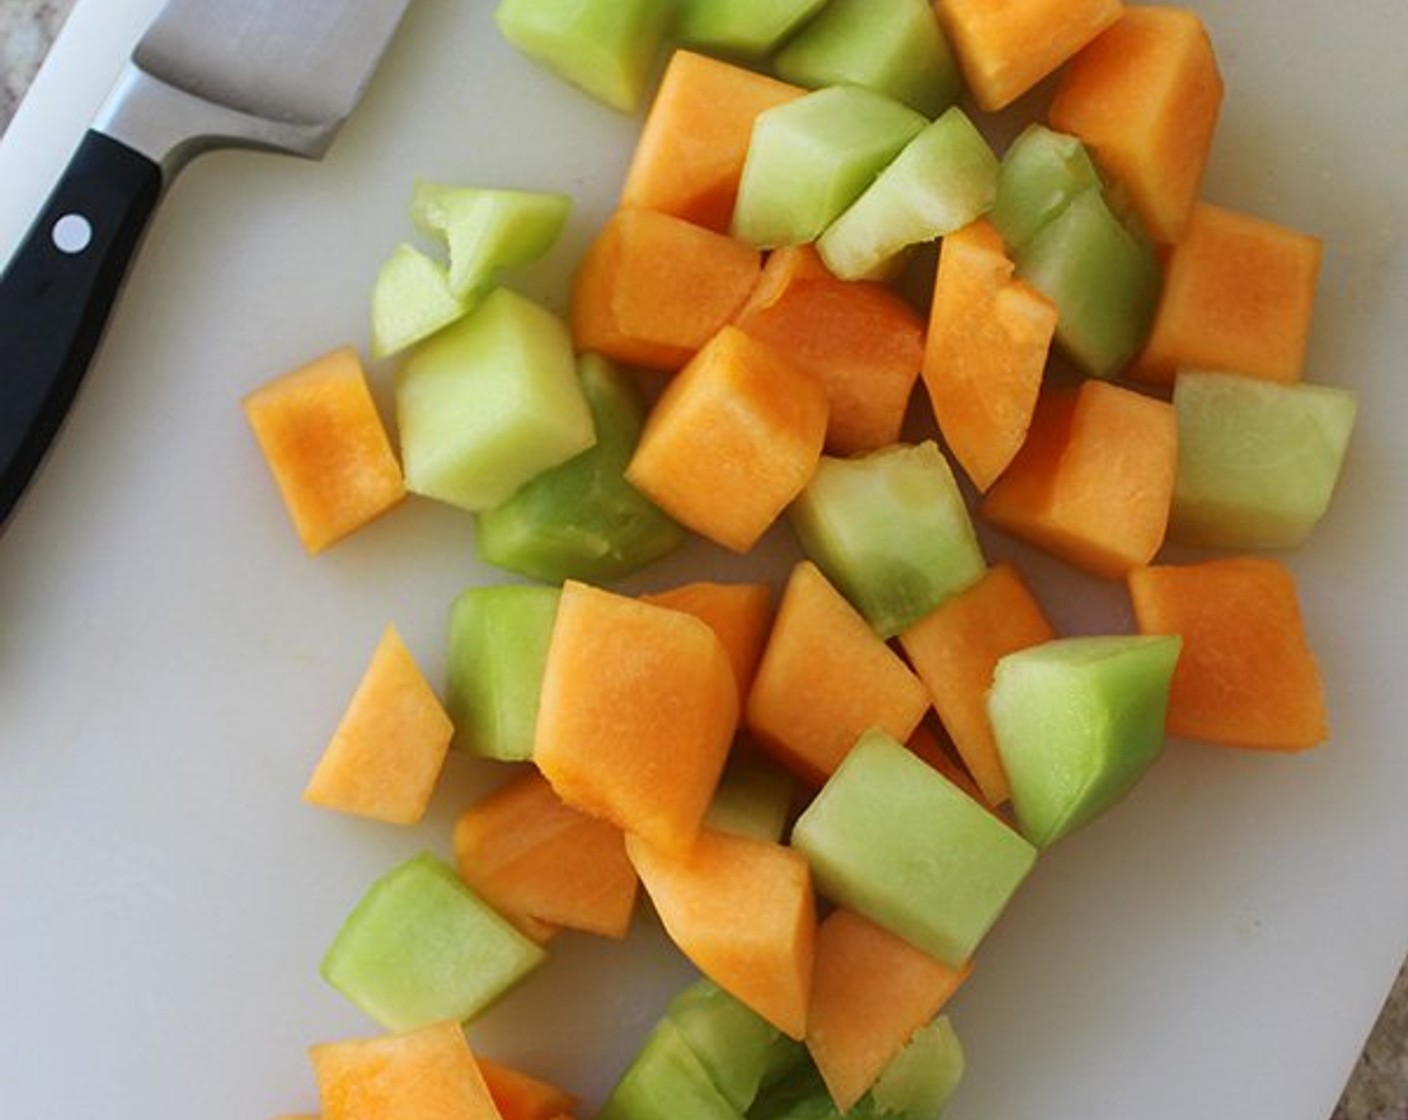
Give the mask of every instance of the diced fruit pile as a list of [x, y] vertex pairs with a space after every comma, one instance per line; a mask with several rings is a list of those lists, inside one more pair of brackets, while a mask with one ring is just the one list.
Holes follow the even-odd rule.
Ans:
[[[503, 285], [503, 274], [548, 252], [571, 207], [566, 195], [421, 184], [410, 203], [415, 225], [443, 243], [443, 259], [402, 244], [375, 281], [370, 353], [397, 357], [395, 451], [354, 350], [338, 350], [251, 392], [245, 408], [305, 548], [323, 550], [413, 494], [467, 510], [481, 559], [516, 575], [448, 603], [448, 675], [438, 692], [390, 626], [305, 790], [308, 803], [396, 825], [420, 820], [450, 748], [513, 767], [501, 788], [462, 811], [447, 859], [427, 851], [385, 872], [330, 940], [322, 975], [390, 1034], [312, 1048], [324, 1118], [564, 1118], [581, 1103], [555, 1087], [471, 1053], [463, 1027], [533, 973], [563, 930], [624, 938], [643, 891], [672, 941], [704, 976], [674, 998], [597, 1114], [611, 1120], [936, 1116], [963, 1072], [962, 1049], [943, 1009], [1043, 850], [1114, 807], [1159, 758], [1169, 735], [1258, 750], [1300, 751], [1327, 740], [1326, 707], [1289, 567], [1261, 551], [1302, 545], [1330, 504], [1355, 419], [1353, 392], [1301, 381], [1320, 246], [1315, 238], [1200, 199], [1223, 88], [1209, 37], [1191, 11], [1099, 0], [681, 0], [671, 33], [666, 0], [501, 0], [496, 17], [507, 40], [612, 106], [630, 112], [644, 97], [668, 34], [678, 43], [654, 92], [616, 209], [576, 267], [566, 320]], [[1015, 562], [989, 563], [977, 529], [983, 524], [1127, 589], [1136, 632], [1059, 636]], [[705, 580], [637, 596], [609, 587], [698, 535], [740, 554], [777, 529], [800, 546], [790, 570], [746, 583]], [[997, 154], [978, 125], [1052, 76], [1050, 108]], [[1217, 552], [1162, 562], [1166, 540]]]

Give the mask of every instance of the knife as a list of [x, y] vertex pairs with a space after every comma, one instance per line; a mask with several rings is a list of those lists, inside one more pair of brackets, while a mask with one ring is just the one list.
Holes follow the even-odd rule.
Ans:
[[6, 522], [62, 423], [100, 339], [126, 272], [164, 189], [194, 156], [216, 147], [249, 147], [319, 159], [361, 96], [410, 0], [168, 0], [137, 46], [48, 199], [0, 277], [0, 527]]

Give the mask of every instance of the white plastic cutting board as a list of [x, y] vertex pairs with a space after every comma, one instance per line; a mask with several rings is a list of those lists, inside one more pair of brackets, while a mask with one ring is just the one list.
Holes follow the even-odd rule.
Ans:
[[[385, 623], [394, 621], [437, 681], [446, 608], [461, 586], [501, 578], [475, 564], [467, 518], [419, 500], [316, 560], [302, 556], [241, 417], [239, 396], [273, 375], [346, 341], [365, 346], [367, 293], [378, 263], [410, 231], [404, 210], [413, 179], [568, 190], [579, 202], [563, 244], [518, 285], [561, 308], [568, 268], [615, 196], [637, 122], [600, 108], [513, 55], [493, 34], [489, 0], [418, 0], [363, 106], [321, 165], [250, 153], [210, 155], [187, 171], [166, 200], [67, 428], [0, 544], [0, 1116], [248, 1120], [317, 1106], [303, 1048], [313, 1041], [374, 1033], [375, 1027], [317, 979], [317, 962], [337, 924], [375, 875], [424, 846], [446, 852], [455, 813], [502, 772], [453, 758], [427, 824], [409, 832], [338, 817], [300, 804], [300, 789]], [[1408, 943], [1408, 773], [1405, 608], [1408, 302], [1405, 233], [1408, 8], [1399, 0], [1359, 0], [1352, 13], [1318, 0], [1198, 0], [1219, 49], [1229, 91], [1206, 190], [1212, 199], [1324, 235], [1328, 245], [1308, 376], [1361, 389], [1365, 405], [1337, 504], [1310, 546], [1293, 559], [1329, 690], [1335, 741], [1305, 758], [1264, 757], [1176, 743], [1128, 802], [1045, 857], [981, 952], [974, 978], [950, 1007], [970, 1061], [951, 1119], [1323, 1120], [1330, 1112]], [[686, 970], [645, 917], [629, 946], [565, 936], [549, 966], [472, 1030], [474, 1044], [598, 1100]], [[0, 149], [0, 253], [9, 254], [157, 0], [83, 0]], [[1086, 606], [1093, 584], [1034, 560], [1030, 567], [1059, 626], [1128, 625], [1117, 598]], [[756, 558], [732, 562], [702, 548], [637, 581], [661, 586], [693, 575], [780, 570], [792, 546], [777, 533]]]

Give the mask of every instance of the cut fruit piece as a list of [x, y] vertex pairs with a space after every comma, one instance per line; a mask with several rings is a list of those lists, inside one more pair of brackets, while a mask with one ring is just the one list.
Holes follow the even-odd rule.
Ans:
[[560, 593], [557, 588], [520, 585], [469, 587], [459, 595], [451, 606], [446, 664], [446, 706], [455, 727], [453, 746], [470, 753], [506, 761], [531, 758], [542, 677]]
[[1154, 384], [1171, 384], [1180, 369], [1204, 369], [1241, 373], [1273, 381], [1292, 382], [1302, 377], [1316, 286], [1323, 250], [1322, 242], [1315, 237], [1256, 217], [1199, 202], [1191, 213], [1183, 238], [1168, 253], [1165, 279], [1149, 339], [1131, 367], [1131, 375]]
[[625, 479], [682, 524], [736, 553], [748, 551], [810, 480], [822, 451], [827, 421], [827, 398], [822, 384], [794, 367], [779, 351], [727, 325], [674, 377], [653, 408], [625, 473]]
[[591, 415], [576, 376], [571, 337], [562, 321], [541, 306], [502, 287], [489, 294], [475, 310], [421, 345], [401, 369], [396, 385], [396, 403], [408, 488], [472, 512], [497, 505], [532, 477], [590, 447], [595, 441]]
[[656, 210], [722, 233], [728, 232], [754, 121], [761, 112], [802, 96], [804, 89], [689, 50], [676, 50], [667, 67], [640, 134], [620, 197], [620, 207]]
[[870, 1096], [881, 1115], [908, 1117], [937, 1117], [962, 1079], [965, 1069], [965, 1057], [961, 1044], [948, 1016], [943, 1014], [914, 1033], [903, 1049], [887, 1064], [871, 1090]]
[[545, 669], [533, 759], [564, 801], [599, 816], [671, 853], [687, 851], [694, 841], [722, 771], [738, 720], [738, 692], [728, 655], [709, 625], [690, 615], [570, 581], [564, 586]]
[[1178, 460], [1169, 537], [1185, 544], [1240, 549], [1295, 548], [1308, 538], [1325, 513], [1335, 491], [1357, 415], [1357, 396], [1353, 391], [1306, 383], [1282, 384], [1236, 374], [1185, 372], [1175, 382], [1173, 404], [1177, 417]]
[[779, 77], [810, 89], [845, 84], [858, 85], [885, 94], [933, 118], [958, 101], [962, 83], [958, 67], [929, 0], [832, 0], [773, 57], [772, 64]]
[[998, 661], [988, 706], [997, 744], [1011, 787], [1013, 808], [1023, 834], [1035, 845], [1045, 848], [1105, 812], [1124, 797], [1162, 753], [1170, 682], [1179, 656], [1180, 638], [1120, 635], [1058, 639], [1010, 654]]
[[705, 827], [718, 831], [778, 843], [783, 839], [797, 788], [791, 773], [773, 762], [758, 750], [746, 744], [734, 747], [705, 818]]
[[997, 806], [1008, 800], [1010, 789], [987, 714], [987, 697], [998, 660], [1007, 654], [1054, 639], [1055, 632], [1017, 570], [1009, 563], [996, 564], [977, 582], [901, 633], [901, 641], [906, 655], [929, 690], [937, 712], [987, 804]]
[[1299, 751], [1319, 745], [1329, 734], [1322, 680], [1305, 634], [1294, 577], [1284, 565], [1270, 558], [1237, 557], [1184, 565], [1142, 568], [1130, 573], [1128, 584], [1140, 633], [1180, 635], [1183, 645], [1168, 701], [1167, 730], [1172, 735], [1251, 749]]
[[805, 781], [817, 785], [831, 775], [862, 733], [872, 727], [882, 728], [901, 741], [909, 736], [929, 706], [928, 693], [921, 682], [812, 563], [803, 560], [792, 571], [747, 703], [746, 723], [760, 744]]
[[493, 16], [503, 37], [523, 53], [611, 107], [624, 112], [633, 112], [642, 98], [656, 58], [665, 41], [672, 15], [670, 0], [500, 0]]
[[1020, 250], [1033, 235], [1061, 213], [1072, 200], [1090, 188], [1101, 189], [1102, 181], [1084, 145], [1077, 137], [1054, 131], [1038, 123], [1031, 123], [1014, 139], [1004, 154], [1000, 165], [996, 198], [989, 216], [1012, 252]]
[[1001, 236], [988, 221], [981, 219], [943, 238], [936, 275], [922, 375], [936, 420], [951, 452], [977, 488], [985, 492], [1010, 463], [1025, 440], [1036, 405], [1057, 320], [1057, 310], [1051, 302], [1012, 275], [1013, 265], [1006, 255]]
[[390, 1031], [414, 1030], [444, 1020], [465, 1021], [479, 1014], [546, 960], [542, 948], [524, 936], [465, 885], [451, 867], [430, 853], [423, 853], [400, 864], [377, 880], [343, 923], [323, 959], [320, 970], [324, 980]]
[[586, 253], [572, 282], [571, 320], [574, 339], [580, 350], [594, 351], [628, 364], [666, 371], [678, 370], [735, 315], [753, 289], [762, 268], [759, 252], [729, 237], [669, 215], [646, 210], [621, 209], [610, 218]]
[[877, 450], [898, 441], [914, 384], [919, 376], [924, 346], [924, 321], [907, 301], [881, 283], [841, 280], [831, 274], [810, 244], [779, 249], [770, 254], [757, 285], [733, 321], [742, 331], [779, 349], [795, 365], [822, 383], [826, 390], [829, 409], [826, 449], [837, 456]]
[[389, 823], [412, 824], [423, 816], [440, 773], [454, 727], [393, 625], [387, 627], [339, 724], [303, 792], [304, 802]]
[[1178, 458], [1176, 417], [1170, 404], [1102, 381], [1086, 381], [1077, 389], [1048, 389], [1040, 399], [1026, 444], [984, 498], [979, 510], [989, 522], [1102, 578], [1119, 579], [1132, 568], [1149, 563], [1163, 544], [1168, 522]]
[[502, 1120], [552, 1120], [572, 1114], [580, 1104], [579, 1099], [554, 1085], [534, 1077], [520, 1070], [486, 1058], [480, 1055], [477, 1062], [487, 1088]]
[[612, 1089], [596, 1115], [596, 1120], [660, 1120], [662, 1102], [669, 1102], [671, 1114], [696, 1120], [743, 1120], [743, 1115], [719, 1089], [709, 1071], [690, 1047], [677, 1025], [663, 1017], [654, 1027], [624, 1073]]
[[741, 698], [747, 698], [774, 616], [772, 584], [766, 582], [732, 583], [699, 581], [641, 596], [646, 601], [694, 615], [709, 625], [721, 641], [732, 665]]
[[732, 225], [734, 236], [751, 245], [767, 248], [813, 242], [864, 190], [875, 177], [928, 122], [922, 115], [889, 97], [855, 86], [832, 86], [763, 112], [756, 120], [740, 184]]
[[1035, 847], [889, 736], [877, 731], [864, 735], [793, 827], [792, 844], [809, 857], [818, 892], [889, 930], [955, 969], [965, 964], [1036, 861]]
[[936, 717], [932, 721], [926, 717], [904, 743], [906, 748], [942, 775], [968, 796], [993, 810], [995, 805], [988, 801], [959, 756], [951, 738]]
[[432, 335], [467, 312], [469, 304], [452, 289], [446, 267], [407, 243], [401, 243], [380, 268], [373, 286], [371, 302], [371, 355], [374, 360], [391, 356]]
[[783, 845], [705, 829], [685, 855], [667, 855], [635, 836], [627, 836], [627, 852], [671, 940], [702, 972], [787, 1036], [799, 1039], [805, 1034], [816, 928], [815, 903], [807, 860], [800, 852]]
[[242, 406], [302, 544], [309, 553], [319, 552], [398, 504], [406, 495], [402, 474], [355, 350], [342, 347], [271, 381], [245, 396]]
[[593, 353], [578, 357], [578, 377], [593, 420], [596, 442], [592, 447], [529, 480], [502, 503], [476, 515], [475, 548], [481, 560], [551, 584], [571, 579], [610, 584], [675, 550], [687, 539], [684, 530], [624, 479], [624, 472], [644, 427], [645, 405], [629, 376], [607, 359]]
[[817, 243], [821, 257], [833, 273], [843, 279], [860, 279], [883, 274], [905, 249], [944, 236], [972, 222], [990, 208], [996, 195], [998, 162], [989, 145], [962, 110], [954, 106], [917, 134], [852, 204], [823, 233]]
[[826, 4], [826, 0], [679, 0], [674, 32], [676, 38], [684, 45], [713, 52], [751, 58], [762, 58], [773, 51]]
[[917, 445], [896, 445], [852, 460], [824, 456], [811, 482], [789, 511], [789, 519], [806, 553], [884, 639], [893, 636], [981, 577], [987, 568], [965, 505], [947, 460], [931, 440]]
[[455, 823], [453, 841], [458, 871], [468, 885], [534, 940], [542, 941], [563, 927], [619, 939], [627, 934], [635, 909], [638, 879], [625, 853], [623, 833], [612, 824], [589, 816], [565, 804], [540, 774], [530, 770], [467, 809]]
[[1199, 193], [1224, 91], [1210, 38], [1197, 14], [1174, 6], [1128, 6], [1118, 20], [1078, 53], [1063, 73], [1048, 114], [1054, 128], [1079, 136], [1090, 148], [1097, 162], [1125, 189], [1151, 238], [1165, 245], [1179, 240]]
[[681, 1036], [709, 1073], [716, 1086], [741, 1115], [752, 1103], [769, 1068], [781, 1032], [735, 997], [709, 979], [703, 977], [677, 993], [669, 1002], [664, 1016], [679, 1030]]
[[969, 89], [980, 108], [993, 112], [1011, 103], [1057, 69], [1120, 17], [1124, 5], [1118, 0], [935, 0], [936, 12], [956, 52]]

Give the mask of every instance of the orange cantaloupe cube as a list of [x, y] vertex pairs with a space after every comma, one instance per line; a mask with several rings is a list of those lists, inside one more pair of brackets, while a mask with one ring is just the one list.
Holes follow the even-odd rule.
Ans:
[[581, 261], [572, 283], [570, 322], [576, 349], [595, 352], [625, 363], [663, 371], [679, 370], [739, 310], [757, 282], [762, 266], [760, 251], [715, 231], [654, 210], [618, 209], [606, 222]]
[[971, 962], [955, 968], [919, 950], [895, 934], [851, 910], [838, 907], [820, 923], [817, 934], [806, 1044], [838, 1110], [844, 1113], [855, 1104], [916, 1031], [931, 1021], [971, 972]]
[[807, 91], [769, 76], [686, 49], [679, 49], [671, 56], [641, 131], [620, 197], [620, 206], [657, 210], [722, 233], [728, 232], [754, 122], [760, 113], [803, 95]]
[[674, 944], [707, 976], [789, 1037], [800, 1040], [806, 1032], [817, 922], [815, 899], [808, 860], [800, 851], [781, 844], [705, 828], [686, 855], [670, 855], [635, 837], [627, 837], [627, 850], [662, 923]]
[[697, 581], [690, 583], [640, 596], [645, 601], [689, 613], [706, 622], [720, 639], [729, 658], [739, 688], [740, 708], [750, 689], [774, 616], [774, 595], [772, 585], [766, 582], [735, 582]]
[[650, 412], [625, 474], [626, 480], [683, 525], [737, 553], [748, 551], [808, 483], [821, 457], [827, 424], [827, 397], [821, 384], [793, 365], [781, 352], [731, 326], [725, 326], [670, 382]]
[[1323, 742], [1329, 734], [1323, 683], [1304, 628], [1294, 576], [1284, 564], [1270, 557], [1228, 557], [1194, 563], [1140, 568], [1129, 573], [1128, 586], [1141, 633], [1181, 635], [1184, 644], [1171, 682], [1166, 727], [1172, 735], [1225, 745], [1276, 751], [1302, 751]]
[[828, 452], [844, 455], [880, 449], [898, 440], [910, 398], [923, 361], [925, 321], [911, 305], [884, 284], [868, 281], [844, 281], [830, 274], [813, 245], [781, 247], [770, 254], [755, 288], [733, 322], [749, 335], [777, 348], [795, 365], [825, 386], [830, 409], [826, 443]]
[[477, 1062], [489, 1093], [503, 1120], [553, 1120], [557, 1117], [570, 1115], [581, 1103], [577, 1097], [548, 1082], [532, 1076], [519, 1069], [479, 1055]]
[[307, 803], [394, 824], [412, 824], [422, 819], [441, 771], [453, 733], [453, 723], [394, 626], [387, 626], [333, 735], [302, 793]]
[[1048, 114], [1054, 129], [1081, 137], [1100, 167], [1122, 185], [1152, 240], [1165, 245], [1179, 241], [1199, 194], [1223, 96], [1223, 84], [1210, 38], [1200, 18], [1189, 9], [1156, 5], [1127, 7], [1121, 18], [1077, 54], [1063, 73]]
[[532, 757], [561, 799], [589, 814], [599, 816], [667, 851], [685, 851], [693, 843], [720, 777], [738, 722], [738, 691], [727, 653], [712, 628], [694, 616], [573, 581], [564, 583], [545, 665]]
[[992, 112], [1008, 105], [1052, 73], [1119, 18], [1124, 8], [1120, 0], [933, 0], [936, 13], [957, 56], [969, 91], [980, 108]]
[[442, 1022], [407, 1033], [313, 1045], [309, 1052], [318, 1086], [323, 1120], [501, 1120], [460, 1023]]
[[980, 491], [986, 491], [1016, 455], [1026, 436], [1038, 397], [1057, 319], [1057, 310], [1051, 302], [1013, 274], [1014, 266], [996, 229], [987, 219], [981, 219], [942, 238], [921, 375], [938, 425], [954, 457]]
[[791, 572], [746, 704], [746, 723], [759, 745], [807, 782], [818, 786], [834, 771], [864, 731], [878, 727], [903, 743], [918, 725], [930, 703], [927, 688], [811, 561], [800, 561]]
[[453, 847], [459, 874], [472, 889], [528, 936], [542, 942], [564, 927], [619, 939], [627, 934], [634, 912], [639, 881], [625, 853], [623, 833], [614, 824], [586, 814], [564, 803], [541, 773], [530, 769], [463, 811], [453, 830]]
[[1233, 372], [1280, 382], [1301, 380], [1324, 244], [1314, 236], [1254, 216], [1199, 201], [1193, 209], [1183, 237], [1166, 255], [1164, 282], [1148, 340], [1129, 368], [1130, 376], [1150, 384], [1171, 385], [1180, 369]]
[[1177, 459], [1175, 414], [1170, 403], [1107, 382], [1090, 380], [1075, 388], [1049, 389], [1041, 395], [1026, 444], [980, 503], [980, 513], [994, 525], [1104, 579], [1122, 579], [1130, 569], [1151, 562], [1164, 541], [1170, 511]]
[[936, 710], [962, 760], [981, 791], [980, 799], [995, 807], [1010, 799], [1010, 789], [987, 713], [987, 696], [998, 660], [1008, 654], [1053, 639], [1057, 634], [1015, 566], [1003, 561], [990, 568], [980, 580], [944, 603], [900, 634], [901, 645], [912, 666], [928, 688]]
[[904, 743], [905, 747], [950, 781], [976, 802], [992, 808], [953, 745], [951, 737], [937, 720], [937, 715], [932, 719], [927, 715]]
[[337, 349], [252, 391], [241, 402], [298, 536], [308, 553], [318, 553], [398, 504], [406, 494], [403, 476], [356, 352], [350, 347]]

